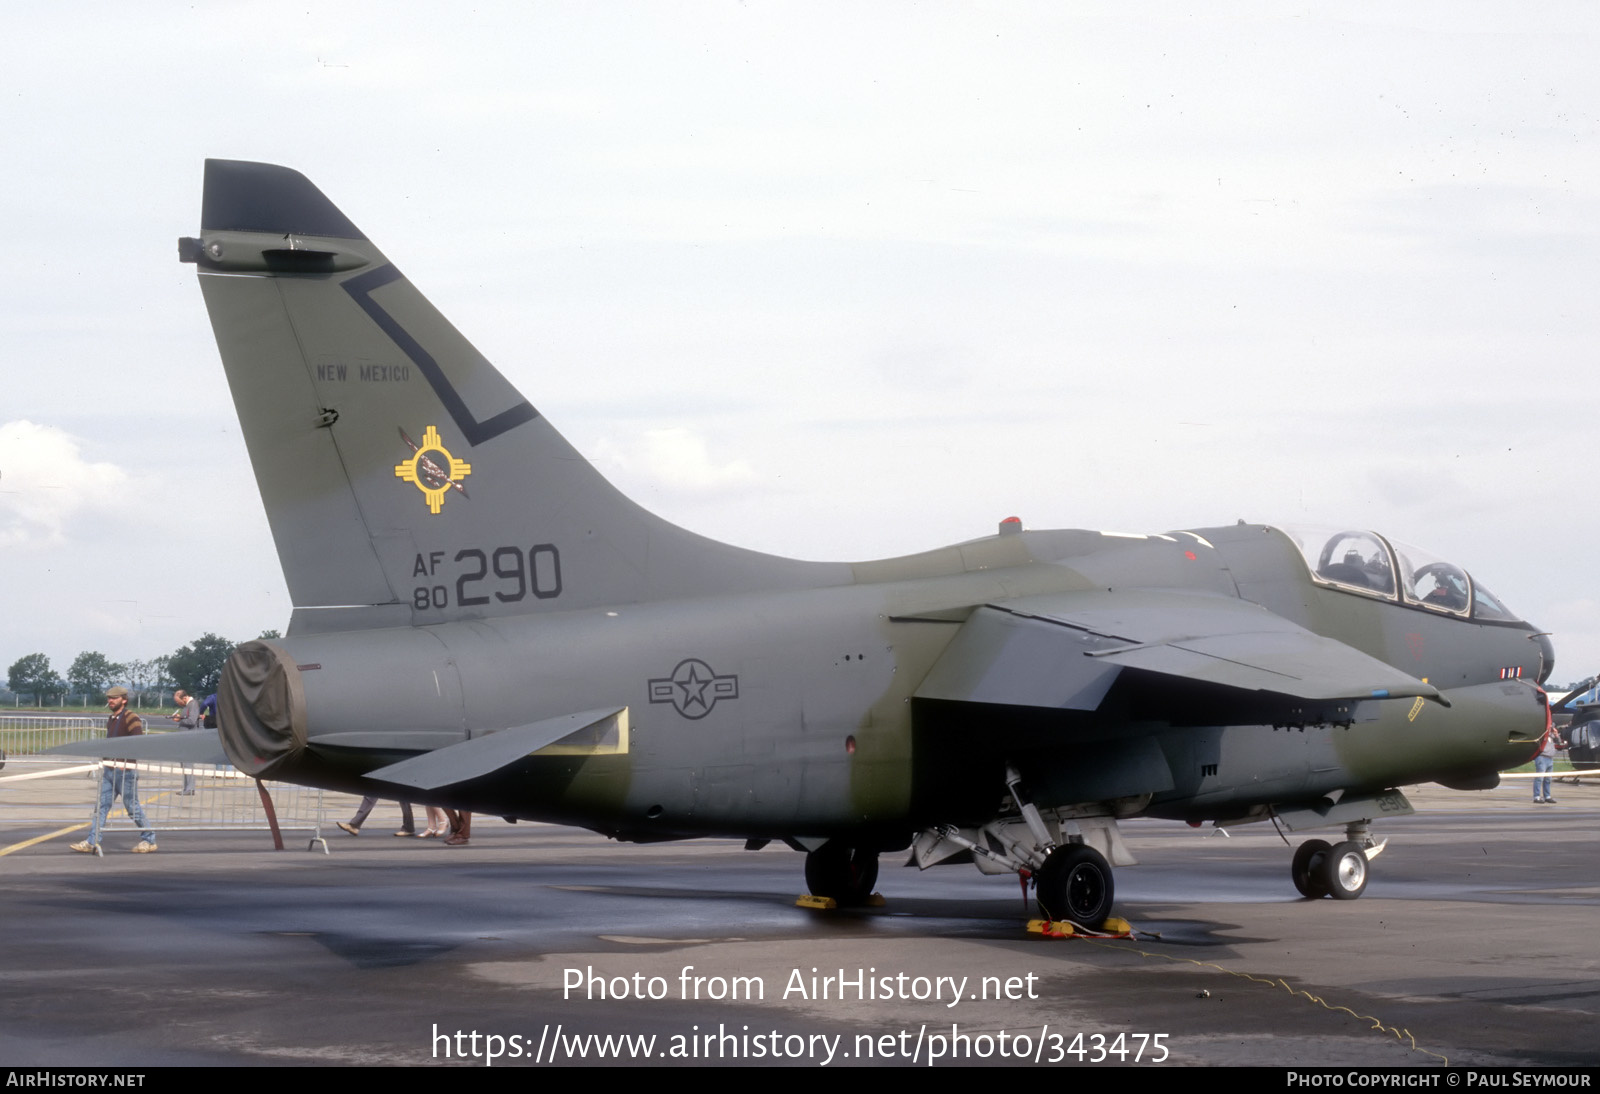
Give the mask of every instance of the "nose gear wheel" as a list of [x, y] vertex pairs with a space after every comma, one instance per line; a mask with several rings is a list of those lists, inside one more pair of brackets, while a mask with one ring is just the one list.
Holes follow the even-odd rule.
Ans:
[[1364, 848], [1356, 842], [1346, 841], [1334, 846], [1323, 859], [1320, 870], [1322, 882], [1325, 886], [1329, 895], [1338, 900], [1352, 900], [1358, 898], [1365, 890], [1369, 876], [1368, 863]]
[[1326, 840], [1313, 839], [1303, 842], [1294, 854], [1291, 867], [1292, 880], [1297, 891], [1307, 899], [1319, 899], [1329, 893], [1321, 878], [1320, 866], [1332, 847]]

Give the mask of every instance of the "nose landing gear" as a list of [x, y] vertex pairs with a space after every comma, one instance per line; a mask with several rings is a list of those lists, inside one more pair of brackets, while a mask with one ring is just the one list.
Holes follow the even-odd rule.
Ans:
[[1326, 840], [1312, 839], [1301, 844], [1294, 854], [1291, 866], [1291, 876], [1296, 890], [1307, 899], [1319, 899], [1329, 893], [1321, 880], [1321, 866], [1332, 846]]
[[1347, 825], [1345, 841], [1332, 845], [1321, 839], [1306, 840], [1296, 851], [1291, 864], [1291, 876], [1296, 890], [1309, 900], [1329, 896], [1339, 900], [1354, 900], [1362, 895], [1368, 883], [1370, 860], [1383, 850], [1387, 842], [1373, 844], [1365, 820]]

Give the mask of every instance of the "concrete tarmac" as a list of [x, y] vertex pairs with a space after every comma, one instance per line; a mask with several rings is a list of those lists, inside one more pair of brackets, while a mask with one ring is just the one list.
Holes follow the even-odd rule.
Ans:
[[399, 814], [386, 803], [356, 840], [329, 826], [332, 852], [272, 851], [260, 835], [163, 834], [156, 855], [130, 855], [131, 835], [109, 835], [103, 860], [67, 852], [76, 832], [18, 846], [51, 829], [7, 824], [0, 832], [0, 1059], [11, 1065], [336, 1064], [525, 1063], [939, 1063], [1409, 1065], [1600, 1064], [1600, 787], [1557, 784], [1558, 805], [1532, 805], [1521, 783], [1483, 794], [1408, 789], [1420, 814], [1375, 826], [1390, 841], [1360, 901], [1302, 901], [1288, 881], [1289, 845], [1259, 823], [1223, 835], [1164, 822], [1128, 822], [1123, 829], [1141, 865], [1117, 871], [1117, 910], [1140, 930], [1136, 939], [1055, 941], [1029, 935], [1018, 881], [955, 865], [919, 872], [886, 855], [879, 882], [884, 908], [827, 913], [798, 909], [803, 857], [778, 845], [750, 853], [733, 841], [624, 846], [578, 830], [477, 818], [470, 848], [390, 836]]

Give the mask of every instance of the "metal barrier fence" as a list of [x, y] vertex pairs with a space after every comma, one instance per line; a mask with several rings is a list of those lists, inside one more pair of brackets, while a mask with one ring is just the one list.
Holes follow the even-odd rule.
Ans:
[[80, 724], [104, 726], [106, 719], [105, 714], [72, 714], [61, 712], [36, 712], [14, 710], [0, 712], [0, 727], [11, 722], [41, 723], [48, 726], [61, 725], [76, 725]]
[[66, 715], [0, 714], [0, 757], [31, 756], [70, 742], [103, 737], [105, 733], [105, 719]]
[[86, 725], [104, 727], [107, 717], [106, 713], [73, 714], [62, 712], [33, 712], [22, 710], [0, 711], [0, 726], [8, 725], [15, 722], [51, 726], [66, 726]]
[[[263, 784], [271, 801], [264, 800], [256, 780], [229, 766], [140, 763], [134, 766], [138, 774], [138, 795], [148, 829], [156, 833], [184, 831], [237, 832], [305, 833], [309, 850], [319, 847], [327, 854], [328, 846], [322, 832], [323, 791], [282, 783]], [[99, 798], [102, 762], [40, 756], [24, 773], [0, 775], [0, 818], [12, 825], [76, 825], [92, 817]], [[114, 802], [101, 829], [102, 836], [142, 832], [120, 799]], [[126, 767], [131, 765], [107, 761], [108, 766]]]

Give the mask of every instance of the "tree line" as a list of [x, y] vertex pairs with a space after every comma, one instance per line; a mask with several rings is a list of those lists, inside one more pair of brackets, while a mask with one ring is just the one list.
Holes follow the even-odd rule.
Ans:
[[[169, 654], [148, 659], [114, 662], [98, 650], [79, 653], [63, 677], [51, 665], [45, 653], [29, 653], [10, 665], [7, 685], [19, 702], [25, 697], [29, 705], [57, 705], [79, 697], [101, 703], [108, 688], [120, 684], [138, 695], [178, 688], [200, 698], [215, 692], [224, 666], [236, 643], [209, 632]], [[276, 629], [261, 633], [261, 640], [281, 637]]]

